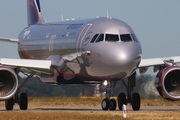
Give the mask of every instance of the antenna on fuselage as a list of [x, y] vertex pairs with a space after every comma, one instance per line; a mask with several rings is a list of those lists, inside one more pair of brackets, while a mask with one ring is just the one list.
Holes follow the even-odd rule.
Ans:
[[61, 20], [64, 21], [63, 15], [61, 15]]
[[109, 13], [107, 9], [107, 18], [109, 18]]
[[48, 21], [46, 17], [44, 20], [47, 24]]
[[107, 19], [112, 19], [109, 15], [108, 9], [107, 11]]

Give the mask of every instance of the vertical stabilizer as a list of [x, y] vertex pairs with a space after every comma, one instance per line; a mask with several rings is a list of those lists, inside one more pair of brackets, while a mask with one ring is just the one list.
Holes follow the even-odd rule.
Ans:
[[35, 24], [44, 23], [44, 21], [41, 13], [40, 2], [39, 0], [27, 0], [27, 8], [28, 20], [28, 24], [29, 26]]

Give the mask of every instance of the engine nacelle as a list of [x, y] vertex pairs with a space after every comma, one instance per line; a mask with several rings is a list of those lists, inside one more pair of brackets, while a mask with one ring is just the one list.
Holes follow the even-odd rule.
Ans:
[[15, 94], [17, 90], [18, 86], [18, 79], [16, 74], [15, 74], [14, 70], [13, 70], [10, 68], [4, 66], [0, 66], [0, 101], [8, 100], [8, 99], [12, 98]]
[[180, 100], [180, 66], [172, 66], [168, 67], [160, 71], [157, 75], [155, 81], [155, 85], [160, 95], [165, 99], [173, 101], [178, 100]]

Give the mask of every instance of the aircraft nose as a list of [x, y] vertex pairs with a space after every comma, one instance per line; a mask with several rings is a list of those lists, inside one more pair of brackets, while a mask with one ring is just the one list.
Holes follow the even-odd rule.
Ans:
[[[112, 43], [108, 42], [104, 42], [99, 44], [98, 49], [99, 53], [101, 56], [101, 60], [97, 59], [97, 62], [93, 62], [94, 64], [93, 68], [94, 70], [99, 69], [97, 70], [101, 69], [100, 71], [96, 71], [95, 75], [104, 76], [109, 75], [107, 76], [111, 79], [121, 79], [125, 78], [130, 75], [136, 70], [141, 59], [141, 47], [139, 43], [133, 42], [116, 42]], [[95, 64], [96, 63], [98, 64]]]
[[137, 68], [139, 63], [140, 63], [142, 51], [141, 53], [141, 46], [139, 44], [132, 42], [134, 43], [129, 43], [118, 45], [119, 46], [113, 49], [116, 50], [112, 53], [114, 57], [114, 58], [111, 59], [111, 64], [115, 64], [112, 66], [114, 66], [113, 68], [114, 72], [117, 71], [115, 72], [119, 71], [119, 73], [126, 73], [123, 75], [127, 75], [128, 76], [132, 74]]
[[126, 77], [132, 74], [136, 69], [141, 59], [141, 47], [139, 43], [133, 42], [112, 42], [114, 43], [108, 42], [100, 42], [102, 43], [94, 44], [92, 51], [98, 51], [98, 53], [94, 52], [93, 53], [91, 59], [92, 57], [94, 61], [92, 61], [92, 67], [90, 68], [93, 68], [92, 74], [98, 76], [108, 76], [109, 79], [121, 79]]
[[114, 52], [112, 53], [115, 59], [114, 59], [115, 61], [113, 62], [121, 64], [132, 62], [140, 57], [141, 57], [142, 52], [141, 51], [141, 46], [138, 44], [134, 42], [130, 43], [123, 43], [125, 44], [121, 43], [122, 44], [118, 45], [118, 47], [114, 47]]

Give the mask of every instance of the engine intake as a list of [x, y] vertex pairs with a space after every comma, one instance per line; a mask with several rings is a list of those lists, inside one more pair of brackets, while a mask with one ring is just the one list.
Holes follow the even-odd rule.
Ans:
[[15, 70], [13, 70], [10, 68], [4, 66], [0, 66], [0, 101], [8, 100], [9, 99], [13, 97], [17, 90], [18, 86], [18, 81], [17, 76], [14, 71]]
[[172, 66], [168, 67], [159, 72], [156, 77], [155, 81], [155, 85], [160, 95], [165, 99], [173, 101], [176, 100], [180, 100], [180, 66]]

